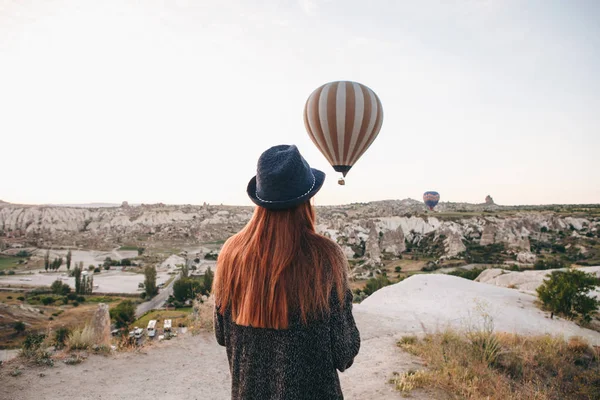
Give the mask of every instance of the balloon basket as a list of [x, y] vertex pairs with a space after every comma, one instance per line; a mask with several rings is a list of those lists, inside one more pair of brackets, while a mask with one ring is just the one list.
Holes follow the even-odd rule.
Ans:
[[345, 182], [344, 178], [339, 178], [338, 180], [338, 184], [343, 186], [344, 184], [345, 186]]

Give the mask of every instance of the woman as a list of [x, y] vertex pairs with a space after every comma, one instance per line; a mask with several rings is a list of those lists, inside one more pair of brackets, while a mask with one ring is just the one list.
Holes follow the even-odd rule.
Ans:
[[232, 378], [232, 399], [288, 400], [303, 399], [343, 399], [336, 369], [342, 372], [351, 366], [360, 346], [360, 338], [352, 314], [352, 294], [347, 285], [347, 262], [340, 248], [333, 242], [315, 232], [315, 212], [309, 201], [322, 186], [325, 176], [323, 172], [310, 168], [295, 146], [280, 145], [270, 148], [259, 157], [256, 176], [250, 181], [247, 191], [253, 202], [258, 205], [251, 220], [243, 230], [228, 240], [219, 255], [213, 288], [215, 299], [215, 332], [218, 343], [226, 347]]

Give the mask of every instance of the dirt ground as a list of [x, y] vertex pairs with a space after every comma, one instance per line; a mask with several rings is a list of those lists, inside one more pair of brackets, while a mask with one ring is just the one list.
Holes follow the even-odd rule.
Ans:
[[[219, 346], [210, 332], [204, 332], [196, 336], [186, 334], [168, 342], [156, 343], [138, 353], [124, 353], [108, 356], [91, 356], [83, 363], [73, 366], [58, 362], [53, 368], [30, 367], [22, 368], [22, 374], [14, 378], [10, 373], [21, 362], [17, 359], [0, 368], [1, 400], [63, 399], [68, 398], [81, 400], [110, 399], [153, 398], [186, 400], [197, 399], [228, 399], [230, 395], [230, 378], [225, 349]], [[362, 340], [361, 350], [352, 367], [340, 376], [343, 391], [346, 399], [399, 399], [403, 397], [388, 382], [393, 373], [422, 368], [422, 364], [415, 358], [399, 350], [395, 345], [398, 334], [377, 328], [377, 322], [370, 315], [358, 313], [356, 317]], [[412, 392], [411, 400], [428, 400], [440, 398], [426, 393]]]

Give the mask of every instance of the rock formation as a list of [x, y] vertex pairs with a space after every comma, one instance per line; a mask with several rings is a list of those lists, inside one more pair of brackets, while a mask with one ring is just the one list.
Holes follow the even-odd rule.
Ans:
[[111, 343], [111, 322], [108, 304], [100, 303], [92, 318], [91, 325], [93, 332], [95, 340], [95, 344], [99, 346], [104, 346], [109, 347]]

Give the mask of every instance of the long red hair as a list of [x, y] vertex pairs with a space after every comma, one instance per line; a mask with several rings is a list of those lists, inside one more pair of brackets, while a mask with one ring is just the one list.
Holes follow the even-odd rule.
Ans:
[[342, 305], [345, 293], [347, 274], [347, 262], [338, 245], [315, 231], [315, 211], [310, 203], [306, 202], [292, 209], [272, 211], [257, 206], [252, 218], [245, 228], [226, 242], [219, 254], [213, 287], [216, 303], [220, 313], [230, 308], [233, 321], [239, 325], [265, 328], [288, 329], [291, 313], [297, 313], [304, 324], [329, 312], [330, 296], [337, 295]]

